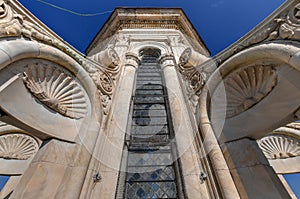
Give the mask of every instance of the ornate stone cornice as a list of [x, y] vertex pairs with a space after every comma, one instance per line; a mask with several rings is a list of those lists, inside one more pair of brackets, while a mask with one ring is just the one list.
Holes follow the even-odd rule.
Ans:
[[99, 43], [104, 41], [116, 34], [119, 31], [125, 29], [169, 29], [178, 30], [184, 34], [190, 40], [189, 43], [196, 49], [209, 56], [209, 52], [201, 38], [193, 27], [183, 11], [181, 9], [171, 8], [117, 8], [112, 14], [108, 20], [100, 30], [97, 35], [86, 50], [87, 54]]

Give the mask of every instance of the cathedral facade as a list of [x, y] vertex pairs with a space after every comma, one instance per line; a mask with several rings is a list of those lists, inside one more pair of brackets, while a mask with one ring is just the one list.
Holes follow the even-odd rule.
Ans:
[[116, 8], [87, 48], [85, 56], [67, 43], [42, 23], [16, 0], [0, 1], [0, 176], [10, 177], [0, 192], [0, 198], [108, 198], [227, 198], [297, 198], [282, 175], [300, 172], [300, 111], [300, 53], [300, 1], [287, 1], [263, 22], [234, 44], [213, 57], [182, 9], [176, 8]]

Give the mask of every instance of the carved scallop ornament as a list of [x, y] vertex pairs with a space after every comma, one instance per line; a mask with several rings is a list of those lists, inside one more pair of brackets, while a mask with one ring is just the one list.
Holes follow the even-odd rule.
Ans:
[[265, 137], [258, 141], [258, 144], [267, 158], [270, 159], [280, 159], [298, 156], [300, 155], [300, 145], [299, 140], [294, 139], [290, 137], [288, 137], [281, 135], [271, 135]]
[[266, 96], [270, 93], [277, 83], [277, 74], [274, 67], [270, 65], [256, 65], [254, 66], [250, 66], [237, 71], [231, 74], [225, 78], [224, 83], [226, 94], [227, 103], [226, 110], [226, 118], [230, 118], [235, 116], [247, 110], [256, 104], [260, 101]]
[[7, 134], [5, 135], [1, 135], [0, 138], [0, 158], [9, 159], [26, 160], [30, 158], [38, 151], [39, 147], [39, 146], [36, 140], [30, 136], [23, 134]]
[[32, 94], [39, 100], [48, 107], [64, 116], [71, 118], [78, 119], [83, 118], [87, 113], [87, 105], [84, 93], [80, 87], [73, 78], [66, 74], [61, 70], [55, 67], [50, 66], [40, 63], [34, 63], [27, 66], [24, 73], [24, 78], [23, 78], [25, 85]]

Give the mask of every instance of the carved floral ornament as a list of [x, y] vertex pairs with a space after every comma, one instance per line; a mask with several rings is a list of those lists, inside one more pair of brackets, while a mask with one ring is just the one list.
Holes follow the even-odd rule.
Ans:
[[32, 94], [39, 100], [48, 107], [53, 110], [67, 117], [78, 119], [83, 118], [87, 113], [87, 107], [86, 100], [84, 94], [82, 90], [72, 77], [66, 74], [58, 68], [40, 63], [36, 63], [30, 64], [25, 68], [24, 76], [23, 80], [25, 85]]
[[[223, 81], [224, 87], [220, 86], [220, 84], [214, 93], [213, 98], [216, 110], [226, 108], [226, 118], [230, 118], [238, 115], [254, 106], [270, 93], [277, 84], [277, 74], [274, 65], [254, 65], [242, 68], [228, 75]], [[226, 95], [226, 105], [224, 108], [224, 95]], [[221, 91], [225, 88], [225, 93]]]
[[6, 134], [0, 136], [0, 158], [9, 159], [25, 160], [30, 158], [38, 151], [39, 147], [39, 146], [36, 140], [30, 136], [25, 134]]
[[262, 150], [265, 155], [268, 159], [280, 159], [298, 156], [300, 156], [300, 144], [299, 140], [293, 138], [288, 136], [280, 135], [269, 135], [259, 140], [258, 143], [259, 146]]

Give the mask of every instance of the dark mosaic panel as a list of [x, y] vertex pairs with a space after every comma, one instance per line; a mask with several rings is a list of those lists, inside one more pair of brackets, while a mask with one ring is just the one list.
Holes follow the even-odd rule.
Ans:
[[174, 181], [175, 179], [175, 174], [174, 170], [172, 166], [169, 166], [165, 167], [129, 167], [127, 171], [128, 171], [128, 175], [127, 176], [126, 181], [131, 182], [151, 181]]
[[165, 153], [147, 152], [141, 152], [133, 151], [135, 152], [129, 151], [128, 156], [128, 166], [141, 166], [162, 165], [172, 165], [173, 162], [171, 153]]
[[176, 186], [174, 182], [136, 182], [134, 183], [127, 183], [126, 190], [126, 194], [128, 198], [132, 199], [145, 198], [176, 198], [177, 193]]

